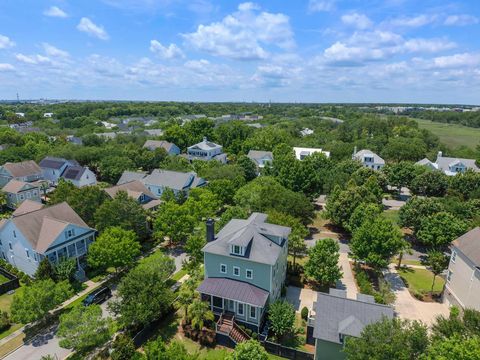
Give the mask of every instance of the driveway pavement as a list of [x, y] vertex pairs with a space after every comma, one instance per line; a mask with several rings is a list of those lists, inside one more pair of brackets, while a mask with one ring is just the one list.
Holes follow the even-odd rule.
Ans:
[[396, 298], [394, 305], [395, 312], [400, 318], [412, 320], [419, 320], [430, 326], [435, 320], [438, 315], [448, 316], [449, 312], [448, 306], [446, 304], [433, 302], [422, 302], [413, 297], [410, 293], [397, 272], [393, 264], [391, 264], [388, 270], [383, 271], [385, 278], [391, 285], [393, 291], [394, 291]]
[[313, 310], [313, 304], [317, 298], [317, 293], [313, 290], [304, 288], [300, 288], [292, 286], [288, 286], [286, 294], [286, 300], [294, 306], [295, 310], [300, 312], [303, 307], [307, 307], [309, 310]]
[[358, 291], [351, 268], [349, 263], [348, 254], [341, 251], [339, 259], [339, 265], [341, 266], [343, 274], [342, 278], [336, 285], [337, 289], [347, 290], [347, 298], [356, 299]]

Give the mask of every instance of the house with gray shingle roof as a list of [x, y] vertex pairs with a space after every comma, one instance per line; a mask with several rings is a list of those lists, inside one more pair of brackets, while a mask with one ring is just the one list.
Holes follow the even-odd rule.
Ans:
[[357, 152], [355, 148], [354, 154], [352, 155], [352, 159], [355, 160], [359, 161], [363, 166], [370, 168], [374, 170], [378, 170], [382, 169], [385, 165], [385, 163], [384, 159], [372, 151], [367, 149], [364, 149]]
[[201, 160], [203, 161], [216, 160], [222, 163], [227, 163], [227, 155], [223, 151], [223, 147], [220, 145], [209, 141], [205, 136], [202, 142], [196, 144], [188, 147], [187, 152], [187, 156], [189, 160]]
[[6, 195], [6, 206], [12, 209], [15, 209], [26, 200], [29, 200], [41, 203], [40, 190], [39, 184], [36, 182], [29, 183], [22, 181], [12, 179], [1, 189]]
[[480, 172], [480, 169], [477, 165], [474, 159], [459, 158], [447, 157], [443, 156], [441, 151], [437, 153], [437, 158], [435, 162], [430, 161], [429, 159], [425, 158], [417, 162], [416, 165], [426, 166], [434, 170], [438, 170], [444, 172], [446, 175], [451, 176], [471, 170], [475, 172]]
[[75, 186], [80, 187], [96, 184], [96, 175], [87, 167], [80, 166], [78, 162], [74, 160], [69, 160], [61, 158], [51, 157], [46, 157], [40, 161], [39, 165], [42, 170], [42, 175], [45, 180], [47, 180], [54, 185], [58, 184], [59, 179], [62, 178], [67, 181], [72, 182]]
[[143, 146], [145, 148], [149, 150], [153, 151], [159, 148], [163, 148], [169, 155], [178, 155], [181, 153], [180, 148], [173, 143], [167, 142], [169, 141], [159, 140], [147, 140]]
[[42, 179], [42, 170], [35, 161], [31, 160], [15, 163], [8, 162], [0, 167], [0, 186], [5, 186], [9, 181], [13, 179], [26, 182], [33, 182]]
[[345, 359], [345, 355], [342, 350], [347, 337], [360, 337], [363, 330], [367, 325], [380, 321], [384, 318], [392, 319], [394, 316], [394, 309], [388, 305], [376, 304], [372, 296], [362, 294], [358, 294], [356, 299], [347, 298], [345, 290], [330, 289], [330, 294], [319, 292], [317, 294], [317, 300], [314, 304], [314, 311], [309, 319], [307, 333], [307, 343], [315, 343], [315, 360], [335, 360]]
[[177, 195], [181, 192], [185, 193], [187, 196], [190, 189], [206, 185], [205, 179], [198, 177], [195, 172], [183, 172], [159, 169], [154, 169], [150, 175], [145, 172], [137, 172], [125, 171], [117, 183], [118, 186], [132, 181], [137, 180], [144, 184], [146, 188], [158, 198], [160, 198], [163, 193], [166, 189], [170, 189]]
[[251, 159], [257, 166], [257, 168], [264, 168], [267, 163], [272, 163], [273, 161], [273, 153], [269, 151], [251, 150], [247, 153], [247, 157]]
[[63, 202], [49, 207], [34, 206], [30, 202], [22, 206], [8, 219], [1, 219], [0, 224], [0, 244], [1, 256], [11, 264], [31, 276], [34, 275], [42, 259], [47, 258], [53, 265], [65, 258], [74, 258], [77, 263], [77, 277], [83, 278], [87, 249], [94, 240], [96, 229], [91, 229], [67, 203]]
[[465, 308], [472, 308], [480, 311], [480, 227], [476, 227], [452, 242], [451, 249], [451, 253], [443, 299], [445, 303]]
[[122, 183], [118, 185], [109, 188], [103, 189], [112, 199], [116, 196], [119, 191], [125, 191], [129, 197], [137, 201], [144, 209], [149, 210], [154, 210], [161, 204], [161, 200], [156, 196], [139, 180], [134, 180]]
[[209, 303], [212, 310], [221, 323], [225, 317], [248, 327], [257, 332], [261, 332], [267, 305], [280, 297], [282, 287], [285, 282], [287, 263], [288, 238], [292, 229], [288, 227], [267, 223], [267, 214], [253, 213], [247, 220], [233, 219], [228, 223], [214, 236], [214, 225], [212, 220], [207, 221], [207, 243], [203, 249], [205, 278], [197, 290], [205, 301]]

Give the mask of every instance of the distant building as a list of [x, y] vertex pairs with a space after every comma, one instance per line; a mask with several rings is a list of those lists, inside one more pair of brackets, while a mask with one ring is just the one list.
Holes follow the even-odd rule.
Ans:
[[67, 167], [61, 177], [67, 181], [71, 182], [77, 187], [82, 187], [87, 186], [96, 185], [97, 183], [96, 175], [88, 167], [76, 166]]
[[14, 114], [18, 117], [20, 117], [24, 118], [25, 117], [25, 113], [21, 112], [17, 112]]
[[345, 290], [330, 289], [330, 294], [319, 292], [317, 294], [317, 300], [314, 304], [314, 314], [309, 319], [307, 331], [307, 343], [315, 343], [315, 360], [338, 360], [345, 359], [347, 355], [342, 351], [347, 337], [360, 337], [363, 330], [367, 325], [380, 321], [384, 318], [392, 319], [395, 316], [392, 307], [375, 303], [373, 296], [358, 294], [356, 299], [347, 299]]
[[259, 168], [263, 168], [269, 163], [271, 164], [273, 161], [273, 153], [269, 151], [251, 150], [247, 153], [247, 157], [251, 159], [257, 166]]
[[0, 220], [0, 247], [2, 257], [11, 264], [30, 276], [34, 275], [42, 259], [47, 258], [53, 265], [66, 258], [76, 259], [77, 267], [76, 277], [80, 279], [85, 277], [86, 255], [88, 247], [94, 240], [96, 231], [88, 226], [72, 208], [65, 202], [48, 207], [42, 207], [33, 202], [29, 201], [21, 205], [13, 214], [11, 218]]
[[48, 113], [44, 113], [43, 116], [45, 118], [52, 118], [54, 114], [50, 112], [46, 112]]
[[40, 203], [41, 203], [40, 192], [40, 188], [38, 182], [30, 183], [13, 179], [12, 179], [1, 189], [6, 195], [6, 206], [12, 209], [15, 209], [26, 200], [34, 201]]
[[370, 150], [365, 149], [357, 152], [355, 150], [352, 158], [353, 160], [357, 160], [358, 161], [364, 166], [370, 168], [374, 170], [378, 170], [382, 169], [385, 165], [385, 161], [379, 156], [375, 153]]
[[105, 189], [105, 192], [113, 199], [119, 191], [125, 191], [129, 197], [137, 201], [144, 209], [149, 210], [156, 210], [161, 203], [157, 196], [152, 193], [140, 180], [134, 180], [127, 182]]
[[162, 136], [163, 134], [163, 130], [161, 129], [145, 129], [144, 132], [149, 136]]
[[42, 179], [42, 170], [34, 161], [30, 160], [17, 163], [12, 163], [8, 162], [0, 167], [0, 186], [2, 187], [6, 185], [9, 181], [13, 179], [26, 182], [33, 182]]
[[429, 159], [425, 158], [421, 160], [416, 163], [417, 165], [426, 166], [433, 170], [439, 170], [448, 176], [452, 176], [457, 174], [466, 172], [468, 170], [472, 170], [476, 172], [480, 172], [480, 169], [477, 165], [475, 159], [456, 158], [448, 157], [444, 157], [441, 151], [437, 153], [437, 158], [435, 162], [431, 162]]
[[300, 135], [303, 137], [314, 134], [314, 130], [307, 128], [305, 128], [300, 131]]
[[80, 138], [72, 135], [68, 135], [66, 138], [67, 142], [77, 145], [82, 146], [83, 144], [83, 140]]
[[161, 140], [162, 141], [154, 140], [147, 140], [143, 146], [143, 147], [153, 151], [158, 148], [162, 148], [170, 155], [178, 155], [181, 153], [180, 148], [173, 143], [171, 143], [167, 141]]
[[222, 163], [227, 163], [227, 155], [223, 152], [223, 148], [221, 145], [214, 143], [210, 141], [205, 137], [204, 137], [202, 142], [196, 144], [188, 147], [187, 151], [187, 155], [189, 160], [201, 160], [203, 161], [216, 160]]
[[451, 254], [443, 298], [445, 303], [463, 308], [472, 308], [480, 311], [480, 227], [477, 227], [461, 236], [452, 243], [451, 250]]
[[163, 193], [166, 189], [171, 189], [176, 196], [182, 192], [187, 196], [191, 188], [201, 187], [206, 185], [206, 181], [202, 178], [198, 177], [195, 172], [183, 172], [158, 169], [154, 169], [150, 175], [144, 172], [135, 172], [125, 171], [117, 183], [117, 185], [121, 185], [136, 180], [140, 181], [155, 197], [160, 198]]
[[321, 150], [323, 149], [317, 148], [309, 148], [297, 147], [293, 147], [293, 149], [295, 153], [295, 155], [298, 160], [302, 160], [307, 156], [309, 156], [315, 153], [321, 153], [327, 157], [328, 159], [330, 156], [330, 152], [326, 151]]
[[39, 164], [42, 171], [42, 175], [44, 179], [49, 181], [54, 185], [58, 184], [59, 179], [62, 178], [73, 183], [75, 186], [80, 187], [96, 184], [96, 175], [87, 167], [82, 167], [74, 160], [69, 160], [61, 158], [49, 157], [45, 157]]

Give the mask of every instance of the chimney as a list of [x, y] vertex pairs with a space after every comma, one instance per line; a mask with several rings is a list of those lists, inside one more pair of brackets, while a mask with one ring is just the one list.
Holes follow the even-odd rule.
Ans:
[[205, 135], [203, 138], [203, 142], [207, 142], [207, 138]]
[[352, 159], [354, 156], [357, 152], [357, 146], [354, 146], [353, 154], [352, 155]]
[[443, 153], [441, 152], [443, 151], [439, 151], [437, 155], [437, 158], [442, 158]]
[[209, 218], [206, 222], [206, 239], [207, 243], [215, 240], [215, 230], [214, 226], [215, 222], [213, 219]]

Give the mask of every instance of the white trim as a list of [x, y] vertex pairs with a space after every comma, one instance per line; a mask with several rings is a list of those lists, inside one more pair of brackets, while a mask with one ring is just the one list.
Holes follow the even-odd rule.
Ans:
[[[228, 270], [227, 265], [222, 263], [220, 265], [220, 273], [225, 274], [227, 274]], [[225, 267], [225, 271], [222, 271], [222, 267]]]
[[[245, 274], [246, 279], [253, 279], [253, 270], [251, 269], [246, 269]], [[251, 272], [251, 276], [249, 278], [248, 273]]]
[[[245, 316], [245, 304], [241, 302], [237, 302], [237, 311], [238, 315], [243, 316]], [[238, 311], [240, 310], [240, 306], [241, 304], [242, 312]]]
[[[249, 318], [257, 320], [257, 307], [253, 306], [250, 306], [249, 313]], [[255, 311], [255, 316], [252, 316], [252, 309], [256, 310]]]
[[[240, 271], [240, 267], [237, 266], [233, 266], [233, 276], [239, 277], [241, 276]], [[238, 270], [238, 274], [235, 273], [236, 270]]]
[[451, 258], [451, 262], [454, 263], [455, 263], [456, 258], [457, 254], [457, 253], [454, 249], [452, 252]]

